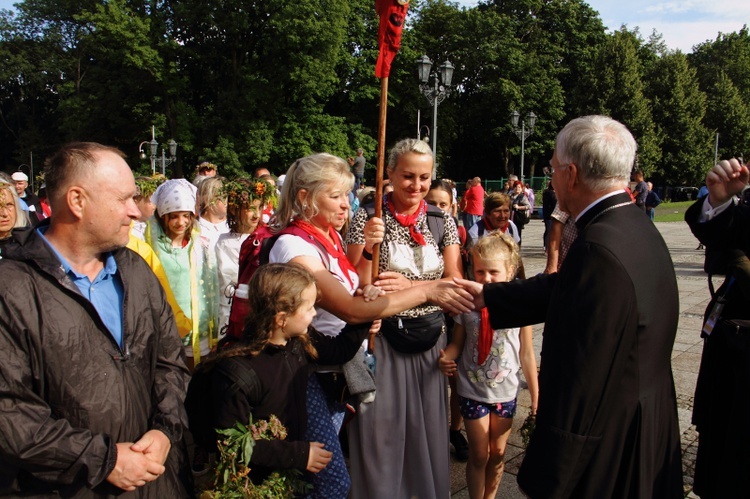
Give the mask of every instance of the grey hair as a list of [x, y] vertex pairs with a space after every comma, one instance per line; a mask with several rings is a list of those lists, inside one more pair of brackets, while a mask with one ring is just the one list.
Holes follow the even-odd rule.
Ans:
[[27, 227], [28, 221], [26, 214], [21, 205], [20, 200], [16, 192], [14, 185], [6, 182], [4, 178], [0, 178], [0, 191], [4, 189], [13, 201], [15, 206], [15, 214], [16, 218], [14, 228], [18, 228]]
[[555, 144], [555, 151], [560, 164], [574, 163], [580, 173], [581, 181], [590, 189], [596, 192], [613, 188], [623, 188], [627, 186], [634, 163], [637, 149], [637, 144], [629, 130], [621, 123], [608, 117], [599, 115], [592, 115], [573, 119], [558, 133]]
[[[321, 194], [332, 186], [349, 192], [354, 186], [354, 176], [350, 171], [348, 164], [342, 158], [326, 153], [317, 153], [299, 159], [292, 164], [286, 173], [278, 208], [273, 222], [274, 230], [280, 230], [288, 226], [293, 218], [297, 217], [308, 220], [319, 213], [317, 201]], [[306, 203], [301, 202], [298, 195], [301, 190], [307, 190]]]
[[[396, 143], [391, 150], [388, 158], [387, 171], [392, 172], [396, 167], [401, 156], [411, 152], [419, 154], [426, 154], [432, 156], [434, 155], [429, 145], [424, 141], [412, 138], [406, 138], [408, 139], [403, 139]], [[433, 170], [434, 168], [434, 157], [433, 159]]]

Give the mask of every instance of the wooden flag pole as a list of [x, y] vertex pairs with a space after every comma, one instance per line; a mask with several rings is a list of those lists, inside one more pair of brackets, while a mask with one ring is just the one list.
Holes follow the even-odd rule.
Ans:
[[[375, 217], [382, 218], [383, 181], [385, 161], [386, 125], [387, 111], [388, 89], [388, 76], [381, 78], [381, 93], [379, 119], [378, 146], [377, 152], [376, 175], [374, 214]], [[372, 278], [371, 282], [376, 282], [379, 271], [380, 243], [373, 246], [372, 256]], [[374, 354], [374, 349], [375, 333], [371, 331], [368, 337], [368, 351]]]
[[[379, 126], [376, 173], [375, 208], [374, 216], [382, 219], [382, 212], [383, 182], [385, 159], [386, 125], [388, 92], [388, 76], [381, 79], [381, 96], [380, 103]], [[372, 282], [375, 282], [379, 273], [379, 254], [380, 244], [376, 244], [373, 249], [372, 278]]]

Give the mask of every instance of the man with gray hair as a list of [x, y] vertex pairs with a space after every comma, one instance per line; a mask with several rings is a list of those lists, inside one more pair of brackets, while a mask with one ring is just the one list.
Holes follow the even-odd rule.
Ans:
[[605, 116], [587, 116], [573, 120], [558, 134], [551, 163], [552, 179], [560, 207], [575, 220], [579, 233], [558, 273], [538, 276], [527, 280], [484, 285], [459, 281], [475, 295], [475, 307], [488, 307], [492, 329], [497, 329], [545, 322], [540, 377], [540, 394], [536, 425], [518, 476], [519, 487], [531, 497], [621, 498], [636, 497], [678, 498], [683, 496], [679, 430], [670, 358], [678, 322], [678, 291], [671, 258], [661, 235], [625, 191], [635, 159], [636, 142], [625, 126]]

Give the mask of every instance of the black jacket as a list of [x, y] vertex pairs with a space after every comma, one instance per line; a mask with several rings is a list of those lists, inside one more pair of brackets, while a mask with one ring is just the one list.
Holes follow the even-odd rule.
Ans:
[[493, 329], [545, 322], [539, 380], [540, 391], [537, 424], [518, 475], [518, 484], [530, 497], [617, 498], [683, 498], [679, 427], [670, 359], [678, 322], [678, 289], [670, 254], [655, 226], [631, 203], [628, 194], [618, 194], [597, 203], [576, 222], [580, 231], [559, 273], [503, 284], [487, 284], [484, 293]]
[[719, 296], [726, 301], [720, 316], [709, 336], [701, 334], [705, 338], [696, 385], [692, 421], [700, 435], [694, 477], [694, 491], [701, 497], [747, 497], [750, 486], [747, 471], [750, 467], [750, 459], [747, 449], [750, 444], [750, 431], [747, 422], [750, 417], [750, 336], [750, 247], [750, 208], [742, 203], [730, 207], [704, 224], [699, 221], [705, 198], [699, 198], [686, 212], [685, 219], [694, 235], [706, 246], [706, 271], [714, 275], [726, 275], [725, 281], [716, 291], [705, 312], [708, 318]]
[[124, 288], [123, 349], [118, 346], [93, 307], [64, 272], [56, 256], [33, 229], [13, 231], [17, 242], [5, 247], [0, 262], [0, 392], [0, 493], [33, 497], [108, 497], [124, 492], [105, 481], [116, 462], [116, 443], [135, 441], [151, 428], [163, 431], [172, 443], [165, 474], [129, 496], [134, 497], [189, 497], [191, 480], [181, 439], [186, 422], [183, 401], [189, 376], [171, 310], [158, 281], [140, 256], [124, 247], [113, 252]]
[[[271, 415], [276, 415], [288, 430], [287, 440], [258, 440], [250, 461], [257, 466], [250, 472], [253, 480], [259, 480], [271, 470], [293, 468], [304, 471], [307, 465], [309, 444], [304, 438], [307, 422], [306, 392], [310, 373], [308, 367], [309, 361], [300, 341], [293, 338], [284, 346], [269, 345], [255, 357], [233, 357], [221, 359], [217, 363], [241, 360], [251, 372], [252, 386], [244, 391], [219, 369], [213, 371], [212, 381], [214, 405], [214, 417], [218, 428], [231, 428], [238, 421], [246, 425], [251, 413], [254, 421], [268, 420]], [[352, 358], [359, 348], [367, 334], [370, 323], [345, 327], [340, 334], [334, 337], [323, 335], [311, 329], [310, 334], [312, 342], [318, 352], [317, 362], [324, 364], [343, 364]]]

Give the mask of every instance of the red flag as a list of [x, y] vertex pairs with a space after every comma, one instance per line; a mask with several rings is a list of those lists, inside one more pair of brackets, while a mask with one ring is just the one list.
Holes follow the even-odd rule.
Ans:
[[375, 69], [375, 75], [379, 78], [385, 78], [389, 76], [392, 62], [396, 55], [400, 47], [402, 29], [405, 21], [408, 8], [409, 0], [376, 0], [376, 11], [380, 17], [379, 30], [379, 55]]

